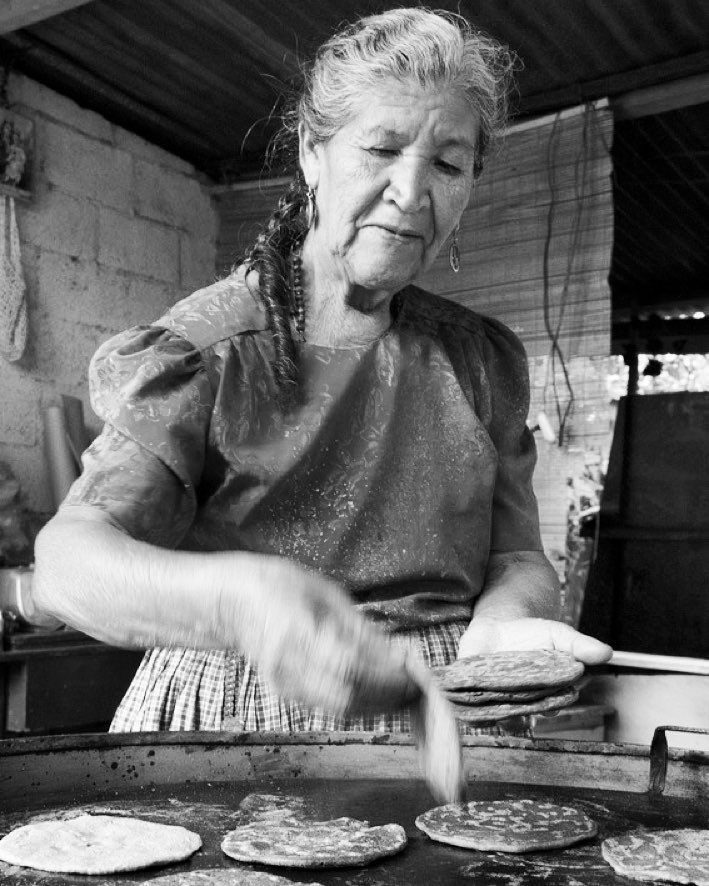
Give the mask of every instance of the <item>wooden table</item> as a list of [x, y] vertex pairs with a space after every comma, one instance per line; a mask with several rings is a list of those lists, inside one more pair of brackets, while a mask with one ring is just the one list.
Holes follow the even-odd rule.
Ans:
[[98, 731], [107, 727], [142, 657], [142, 653], [109, 646], [76, 631], [63, 628], [55, 631], [27, 630], [0, 631], [3, 641], [0, 647], [0, 735], [62, 733], [81, 731]]

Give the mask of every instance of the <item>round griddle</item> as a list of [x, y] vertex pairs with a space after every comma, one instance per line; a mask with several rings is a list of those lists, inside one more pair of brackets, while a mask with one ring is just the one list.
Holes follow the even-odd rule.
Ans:
[[419, 773], [417, 751], [409, 736], [361, 734], [304, 734], [300, 735], [183, 733], [61, 736], [0, 741], [0, 836], [39, 815], [52, 816], [74, 811], [128, 814], [187, 827], [200, 833], [204, 846], [187, 862], [137, 873], [92, 877], [41, 872], [0, 864], [0, 881], [6, 886], [65, 886], [143, 883], [166, 873], [186, 870], [241, 867], [221, 852], [220, 840], [234, 825], [238, 804], [252, 792], [292, 794], [303, 798], [311, 818], [356, 817], [378, 824], [397, 822], [405, 828], [410, 842], [402, 854], [362, 868], [314, 871], [270, 869], [297, 882], [367, 886], [445, 886], [464, 883], [554, 886], [626, 884], [601, 858], [602, 839], [634, 828], [709, 827], [709, 755], [696, 751], [668, 751], [663, 726], [653, 748], [590, 742], [543, 741], [482, 736], [463, 739], [469, 799], [531, 798], [578, 806], [599, 824], [596, 838], [565, 849], [514, 855], [466, 850], [433, 842], [414, 826], [415, 817], [435, 804]]

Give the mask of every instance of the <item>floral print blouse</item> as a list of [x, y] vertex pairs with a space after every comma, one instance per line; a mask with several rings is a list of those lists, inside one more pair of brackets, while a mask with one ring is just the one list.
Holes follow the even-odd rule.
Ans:
[[541, 550], [536, 503], [530, 483], [535, 460], [534, 441], [526, 425], [529, 398], [526, 357], [519, 341], [505, 325], [412, 286], [397, 295], [390, 329], [373, 343], [344, 350], [298, 342], [302, 395], [285, 413], [278, 404], [272, 364], [273, 348], [263, 309], [238, 273], [184, 299], [153, 325], [136, 327], [116, 336], [99, 348], [90, 366], [92, 404], [106, 426], [84, 455], [84, 469], [62, 507], [85, 503], [106, 511], [130, 536], [162, 546], [198, 551], [245, 550], [288, 557], [339, 580], [362, 610], [394, 631], [470, 618], [473, 600], [482, 590], [490, 551]]

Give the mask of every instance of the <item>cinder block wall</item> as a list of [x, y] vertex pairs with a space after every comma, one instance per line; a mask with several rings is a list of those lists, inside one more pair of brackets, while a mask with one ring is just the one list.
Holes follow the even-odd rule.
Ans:
[[0, 460], [8, 464], [21, 484], [23, 506], [40, 515], [49, 516], [53, 510], [44, 459], [42, 417], [44, 407], [60, 402], [61, 394], [71, 394], [82, 399], [88, 426], [96, 432], [100, 425], [88, 402], [87, 366], [99, 343], [129, 325], [150, 322], [181, 297], [214, 280], [217, 219], [208, 188], [192, 166], [41, 85], [20, 75], [11, 78], [9, 96], [13, 109], [35, 121], [36, 147], [33, 171], [34, 197], [30, 202], [15, 201], [29, 308], [29, 331], [26, 351], [20, 362], [10, 363], [0, 357]]

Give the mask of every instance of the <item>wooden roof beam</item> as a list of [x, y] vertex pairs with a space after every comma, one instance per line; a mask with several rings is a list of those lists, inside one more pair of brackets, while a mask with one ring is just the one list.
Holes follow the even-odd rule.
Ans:
[[706, 101], [706, 77], [709, 72], [709, 49], [700, 52], [641, 68], [590, 81], [572, 84], [553, 91], [521, 98], [518, 117], [536, 116], [604, 97], [608, 98], [618, 120], [618, 111], [626, 119], [678, 108]]
[[628, 120], [661, 113], [703, 103], [709, 102], [709, 72], [684, 79], [640, 89], [614, 97], [610, 103], [616, 120]]
[[94, 0], [1, 0], [0, 5], [0, 34], [5, 34], [37, 23], [43, 20], [81, 6]]

